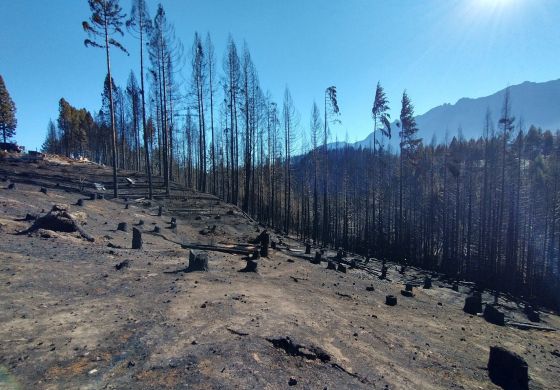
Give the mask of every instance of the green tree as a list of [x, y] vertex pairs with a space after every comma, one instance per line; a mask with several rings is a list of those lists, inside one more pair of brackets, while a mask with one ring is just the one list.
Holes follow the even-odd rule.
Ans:
[[3, 142], [6, 143], [8, 138], [12, 138], [15, 134], [16, 129], [17, 125], [16, 112], [16, 107], [8, 92], [3, 79], [0, 74], [0, 131], [2, 132]]
[[49, 119], [49, 123], [47, 129], [47, 135], [41, 149], [43, 153], [58, 153], [58, 149], [59, 143], [56, 127], [53, 121]]
[[[91, 38], [101, 40], [97, 41], [90, 39], [86, 39], [84, 43], [86, 47], [95, 47], [105, 49], [106, 55], [107, 70], [109, 82], [112, 83], [110, 56], [110, 47], [113, 46], [127, 53], [123, 45], [112, 37], [116, 34], [123, 35], [122, 27], [125, 16], [119, 4], [118, 0], [87, 0], [92, 13], [89, 21], [82, 22], [82, 26]], [[109, 91], [110, 109], [111, 119], [112, 141], [113, 188], [115, 198], [118, 197], [117, 168], [117, 152], [116, 129], [113, 96], [113, 90], [110, 86]]]

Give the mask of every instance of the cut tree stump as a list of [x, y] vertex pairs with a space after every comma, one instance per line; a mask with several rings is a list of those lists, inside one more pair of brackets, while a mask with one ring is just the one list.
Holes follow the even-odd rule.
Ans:
[[426, 289], [430, 289], [432, 286], [432, 279], [429, 277], [425, 277], [424, 282], [423, 288]]
[[134, 227], [133, 230], [132, 245], [132, 249], [142, 249], [143, 243], [142, 234], [140, 230], [138, 228]]
[[160, 206], [158, 208], [158, 216], [161, 217], [163, 212], [163, 208], [164, 207]]
[[305, 250], [305, 254], [311, 254], [311, 246], [310, 244], [306, 244]]
[[154, 233], [159, 233], [161, 232], [161, 228], [160, 227], [156, 225], [154, 228]]
[[256, 261], [248, 259], [247, 262], [246, 267], [240, 270], [239, 272], [252, 272], [256, 273], [257, 271], [258, 264]]
[[338, 264], [337, 270], [338, 272], [347, 273], [347, 269], [345, 265], [341, 264]]
[[410, 298], [414, 297], [414, 295], [412, 291], [406, 290], [401, 290], [400, 294], [406, 297], [410, 297]]
[[387, 295], [386, 298], [386, 305], [393, 306], [397, 305], [397, 297], [396, 297], [392, 295]]
[[47, 188], [43, 187], [41, 187], [40, 192], [44, 194], [47, 194], [48, 191]]
[[484, 310], [484, 314], [483, 314], [486, 321], [492, 323], [496, 325], [503, 326], [505, 325], [505, 318], [504, 313], [498, 310], [494, 305], [488, 304], [487, 303]]
[[328, 261], [327, 265], [327, 269], [330, 270], [335, 270], [337, 269], [337, 265], [336, 263], [332, 261]]
[[128, 224], [125, 222], [120, 222], [117, 227], [118, 232], [119, 231], [128, 232]]
[[318, 251], [316, 251], [315, 255], [311, 262], [313, 263], [311, 264], [321, 264], [321, 253]]
[[15, 183], [10, 183], [7, 188], [11, 190], [11, 189], [15, 189]]
[[472, 315], [475, 315], [482, 312], [482, 302], [481, 295], [479, 294], [475, 294], [471, 296], [470, 296], [465, 299], [465, 302], [463, 310], [465, 312]]
[[405, 290], [408, 291], [412, 292], [413, 290], [413, 285], [410, 283], [406, 283], [405, 286]]
[[517, 354], [499, 346], [492, 346], [490, 349], [490, 353], [488, 363], [488, 370], [489, 376], [493, 383], [505, 389], [518, 390], [524, 390], [529, 389], [529, 383], [528, 366], [525, 360]]
[[203, 251], [195, 250], [190, 250], [189, 257], [189, 265], [187, 271], [189, 272], [193, 272], [197, 271], [206, 272], [209, 270], [208, 265], [208, 253]]
[[78, 199], [77, 203], [75, 204], [78, 206], [82, 207], [84, 204], [84, 200], [82, 199]]
[[88, 241], [93, 242], [94, 238], [84, 230], [72, 215], [68, 211], [68, 207], [65, 205], [54, 205], [50, 212], [43, 216], [36, 219], [31, 227], [21, 232], [17, 233], [18, 235], [22, 235], [34, 232], [41, 229], [59, 232], [67, 232], [65, 233], [77, 232]]

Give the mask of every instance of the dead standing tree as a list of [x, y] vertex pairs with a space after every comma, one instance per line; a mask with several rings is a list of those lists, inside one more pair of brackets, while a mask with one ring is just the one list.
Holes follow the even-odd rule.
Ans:
[[116, 131], [114, 105], [110, 57], [110, 47], [112, 46], [117, 48], [128, 54], [127, 51], [121, 43], [110, 37], [116, 34], [124, 35], [121, 27], [125, 16], [119, 4], [118, 0], [87, 0], [92, 14], [89, 21], [82, 21], [82, 27], [92, 39], [103, 39], [100, 41], [89, 39], [84, 40], [85, 46], [105, 49], [106, 55], [107, 70], [109, 82], [109, 92], [112, 138], [112, 154], [114, 197], [118, 198], [117, 165], [117, 156]]

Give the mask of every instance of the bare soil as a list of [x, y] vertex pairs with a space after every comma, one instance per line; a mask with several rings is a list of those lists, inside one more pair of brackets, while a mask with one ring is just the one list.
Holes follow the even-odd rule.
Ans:
[[[237, 388], [280, 389], [289, 387], [307, 389], [498, 389], [488, 378], [487, 365], [490, 346], [500, 345], [521, 355], [529, 363], [530, 389], [560, 389], [560, 336], [557, 331], [523, 330], [510, 326], [497, 326], [461, 311], [471, 286], [463, 282], [457, 292], [434, 274], [433, 289], [414, 288], [412, 299], [400, 294], [405, 282], [419, 283], [426, 273], [410, 268], [402, 275], [389, 263], [388, 281], [377, 278], [382, 264], [355, 257], [358, 266], [343, 273], [326, 269], [326, 261], [316, 266], [303, 256], [305, 246], [292, 238], [273, 233], [273, 240], [284, 242], [258, 261], [258, 273], [238, 272], [246, 265], [242, 255], [209, 251], [209, 272], [175, 272], [187, 268], [189, 251], [184, 245], [199, 244], [243, 248], [264, 229], [237, 208], [210, 196], [173, 185], [170, 196], [164, 196], [161, 179], [156, 179], [156, 200], [143, 200], [147, 183], [142, 175], [120, 171], [121, 198], [110, 200], [111, 169], [90, 163], [53, 158], [43, 159], [11, 158], [0, 162], [0, 209], [0, 389], [228, 389]], [[79, 234], [40, 229], [25, 235], [16, 235], [34, 224], [25, 214], [45, 215], [56, 204], [64, 204], [94, 239], [91, 243]], [[509, 321], [528, 322], [519, 303], [501, 297], [499, 304]], [[132, 226], [143, 230], [143, 250], [131, 250]], [[560, 329], [560, 317], [552, 313], [541, 313], [543, 327]], [[107, 186], [104, 200], [89, 200], [89, 193], [95, 193], [94, 182]], [[385, 295], [397, 295], [397, 306], [385, 306]], [[129, 232], [117, 231], [118, 222], [127, 222]], [[137, 183], [127, 187], [124, 176], [133, 178]], [[177, 229], [171, 229], [170, 217], [177, 218]], [[164, 214], [158, 217], [158, 206], [164, 206]], [[152, 234], [155, 226], [161, 227], [161, 234]], [[490, 294], [483, 294], [484, 301], [491, 301]], [[75, 205], [82, 198], [84, 206]]]

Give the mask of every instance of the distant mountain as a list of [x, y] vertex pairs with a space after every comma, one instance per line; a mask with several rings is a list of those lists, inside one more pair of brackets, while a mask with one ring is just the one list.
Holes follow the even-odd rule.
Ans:
[[[490, 111], [495, 129], [501, 112], [506, 88], [489, 96], [478, 98], [462, 98], [454, 104], [444, 104], [434, 108], [422, 115], [416, 117], [419, 130], [419, 137], [423, 138], [424, 143], [430, 143], [434, 135], [438, 143], [444, 141], [446, 132], [448, 132], [449, 140], [458, 134], [458, 128], [462, 129], [463, 136], [468, 139], [481, 137], [482, 133], [484, 120], [488, 108]], [[516, 119], [516, 125], [521, 118], [526, 128], [531, 125], [550, 130], [560, 130], [560, 79], [541, 83], [527, 82], [510, 87], [512, 112]], [[353, 143], [353, 147], [371, 147], [373, 140], [373, 132], [366, 139]], [[393, 137], [389, 143], [395, 149], [398, 144], [398, 129], [393, 123]], [[331, 147], [343, 146], [345, 144], [339, 142]]]

